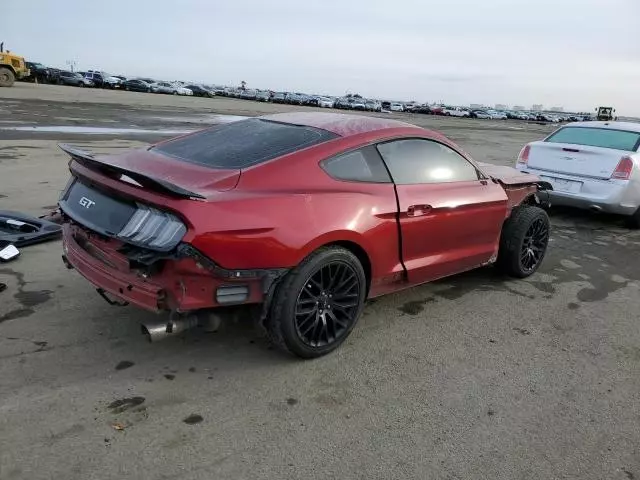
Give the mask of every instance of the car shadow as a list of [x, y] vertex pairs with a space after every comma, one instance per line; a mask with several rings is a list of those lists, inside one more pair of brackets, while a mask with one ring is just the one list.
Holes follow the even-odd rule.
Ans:
[[621, 229], [631, 232], [634, 231], [628, 227], [624, 216], [601, 212], [597, 212], [565, 206], [552, 206], [548, 211], [552, 224], [568, 225], [581, 229], [604, 230], [613, 229], [617, 231]]

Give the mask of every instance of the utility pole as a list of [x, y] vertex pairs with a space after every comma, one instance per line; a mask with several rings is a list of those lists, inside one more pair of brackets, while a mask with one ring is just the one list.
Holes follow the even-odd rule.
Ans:
[[67, 60], [65, 64], [69, 66], [71, 72], [74, 72], [74, 69], [77, 64], [78, 63], [74, 60]]

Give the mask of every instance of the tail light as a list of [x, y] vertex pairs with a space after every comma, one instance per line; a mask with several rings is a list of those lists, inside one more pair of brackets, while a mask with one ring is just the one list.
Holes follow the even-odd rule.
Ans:
[[627, 156], [621, 157], [621, 159], [612, 174], [610, 179], [628, 180], [632, 172], [634, 166], [633, 159]]
[[172, 249], [179, 243], [186, 232], [186, 227], [180, 220], [173, 215], [144, 205], [138, 204], [138, 208], [129, 221], [119, 233], [117, 237], [129, 243], [156, 250], [163, 251], [168, 251]]
[[529, 145], [526, 145], [520, 152], [517, 163], [523, 165], [527, 165], [529, 159], [530, 147]]

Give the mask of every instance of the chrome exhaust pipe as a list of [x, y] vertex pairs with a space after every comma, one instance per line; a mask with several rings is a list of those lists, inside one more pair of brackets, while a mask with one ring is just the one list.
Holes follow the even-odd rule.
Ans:
[[164, 339], [171, 335], [179, 333], [198, 326], [198, 315], [191, 313], [181, 314], [176, 312], [172, 312], [168, 321], [160, 322], [147, 322], [141, 324], [141, 330], [144, 335], [146, 335], [149, 342], [156, 342]]

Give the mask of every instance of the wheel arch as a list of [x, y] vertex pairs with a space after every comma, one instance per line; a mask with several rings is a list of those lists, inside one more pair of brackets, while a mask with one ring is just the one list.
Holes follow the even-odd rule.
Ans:
[[336, 241], [322, 246], [327, 247], [334, 246], [341, 247], [353, 253], [360, 262], [364, 270], [366, 281], [366, 286], [367, 298], [369, 293], [371, 284], [372, 272], [371, 260], [367, 252], [362, 246], [355, 242], [347, 240], [340, 241]]
[[1, 65], [0, 63], [0, 68], [5, 68], [9, 70], [13, 73], [13, 75], [17, 77], [17, 76], [16, 72], [14, 68], [11, 64], [7, 64], [3, 63]]
[[351, 231], [347, 231], [340, 234], [329, 234], [316, 239], [305, 246], [302, 250], [304, 253], [297, 263], [299, 263], [305, 258], [314, 252], [322, 248], [334, 246], [341, 247], [353, 253], [360, 262], [364, 270], [366, 281], [367, 297], [369, 293], [373, 276], [373, 267], [370, 254], [363, 245], [363, 239], [355, 232]]

